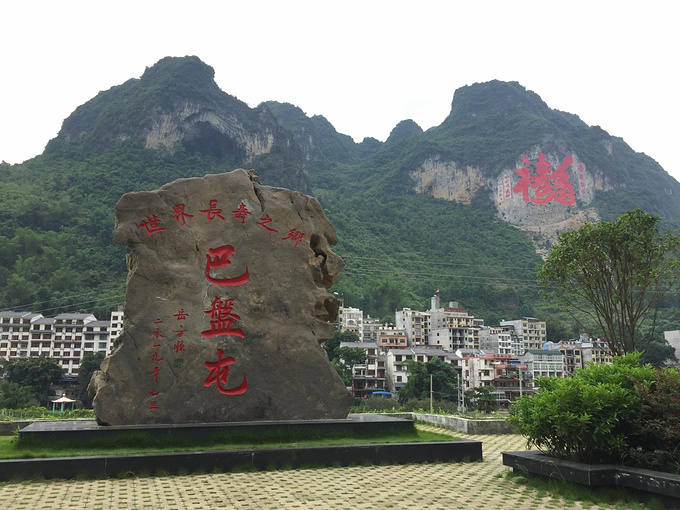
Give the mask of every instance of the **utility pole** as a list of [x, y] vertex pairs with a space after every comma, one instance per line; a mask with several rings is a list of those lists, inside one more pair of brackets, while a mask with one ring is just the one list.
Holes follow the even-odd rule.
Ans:
[[430, 414], [433, 414], [433, 376], [434, 375], [430, 374]]

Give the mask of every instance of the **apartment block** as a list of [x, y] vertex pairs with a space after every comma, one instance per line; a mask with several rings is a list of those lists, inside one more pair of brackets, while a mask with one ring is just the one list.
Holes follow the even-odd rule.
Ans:
[[546, 326], [546, 322], [532, 317], [525, 317], [515, 320], [504, 320], [500, 322], [500, 326], [507, 326], [511, 327], [521, 343], [522, 349], [522, 353], [512, 353], [519, 356], [528, 350], [537, 350], [542, 349], [543, 344], [547, 341]]
[[361, 342], [363, 339], [363, 311], [357, 308], [348, 307], [344, 307], [342, 315], [341, 330], [344, 331], [349, 331], [355, 333]]
[[102, 352], [108, 354], [111, 350], [110, 331], [111, 321], [98, 321], [93, 314], [68, 313], [60, 314], [52, 318], [45, 317], [40, 313], [4, 311], [0, 314], [0, 356], [10, 361], [42, 356], [55, 359], [62, 368], [67, 376], [77, 376], [80, 364], [84, 356], [89, 353]]

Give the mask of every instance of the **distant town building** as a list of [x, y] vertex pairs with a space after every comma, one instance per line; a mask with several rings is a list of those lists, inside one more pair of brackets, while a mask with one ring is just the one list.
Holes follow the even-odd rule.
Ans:
[[109, 332], [111, 325], [110, 321], [98, 321], [93, 314], [79, 313], [63, 313], [52, 318], [44, 317], [41, 313], [2, 311], [0, 315], [0, 356], [10, 361], [42, 356], [56, 359], [67, 376], [76, 376], [83, 357], [89, 353], [101, 352], [108, 354], [111, 350], [111, 342]]
[[375, 391], [385, 391], [385, 386], [386, 371], [385, 364], [385, 355], [381, 354], [376, 342], [341, 342], [339, 347], [358, 348], [365, 350], [366, 354], [366, 359], [364, 363], [354, 365], [352, 369], [352, 392], [355, 397], [364, 397], [372, 395]]
[[665, 331], [664, 336], [665, 340], [669, 343], [669, 345], [675, 349], [675, 355], [678, 360], [680, 360], [680, 330], [675, 330], [673, 331]]
[[544, 350], [529, 350], [522, 356], [522, 360], [527, 366], [527, 372], [530, 374], [532, 381], [539, 377], [564, 377], [566, 369], [565, 364], [564, 354], [558, 350]]
[[[515, 334], [522, 345], [523, 351], [541, 349], [543, 345], [547, 340], [546, 323], [536, 318], [530, 317], [525, 317], [515, 320], [504, 320], [500, 322], [500, 326], [509, 326], [513, 328]], [[514, 355], [522, 355], [523, 353], [514, 353]]]
[[429, 347], [412, 347], [410, 348], [393, 348], [388, 350], [386, 354], [386, 385], [389, 391], [394, 392], [398, 392], [408, 381], [408, 363], [414, 361], [426, 363], [432, 359], [438, 358], [454, 366], [459, 373], [461, 369], [460, 358], [454, 354], [443, 350]]
[[355, 333], [360, 340], [363, 340], [363, 311], [357, 308], [348, 307], [344, 307], [342, 316], [341, 331], [349, 331]]
[[524, 352], [523, 345], [521, 339], [515, 334], [513, 326], [493, 326], [489, 327], [485, 326], [480, 329], [479, 334], [480, 341], [479, 348], [484, 351], [515, 356], [521, 356]]
[[429, 345], [436, 346], [452, 352], [460, 348], [479, 349], [479, 332], [483, 326], [483, 320], [474, 318], [463, 308], [459, 307], [458, 302], [450, 302], [448, 307], [441, 307], [438, 293], [431, 298]]
[[384, 351], [390, 348], [403, 348], [408, 347], [408, 339], [405, 330], [397, 328], [394, 326], [386, 326], [379, 327], [378, 333], [378, 345], [380, 349]]
[[368, 316], [363, 319], [363, 335], [362, 340], [365, 342], [378, 342], [378, 335], [379, 329], [382, 325], [379, 319]]
[[431, 321], [430, 313], [413, 310], [409, 308], [404, 308], [400, 311], [395, 311], [395, 327], [405, 330], [410, 346], [423, 346], [429, 344], [429, 336]]

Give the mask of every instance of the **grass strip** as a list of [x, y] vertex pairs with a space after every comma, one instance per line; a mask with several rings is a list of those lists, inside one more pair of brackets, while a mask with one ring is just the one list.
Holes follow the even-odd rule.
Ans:
[[0, 459], [63, 457], [109, 455], [124, 455], [146, 453], [175, 452], [269, 448], [382, 443], [455, 441], [460, 439], [444, 434], [415, 429], [411, 431], [387, 431], [380, 434], [347, 437], [339, 433], [327, 434], [322, 438], [320, 434], [289, 434], [281, 433], [255, 434], [241, 433], [237, 434], [219, 433], [202, 440], [189, 440], [167, 436], [152, 436], [146, 433], [122, 433], [116, 436], [94, 439], [85, 442], [63, 441], [47, 441], [31, 438], [19, 438], [11, 436], [0, 436]]

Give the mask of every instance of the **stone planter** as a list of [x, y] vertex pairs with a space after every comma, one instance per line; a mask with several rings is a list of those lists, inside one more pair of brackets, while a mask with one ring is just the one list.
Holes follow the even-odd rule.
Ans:
[[505, 420], [501, 419], [477, 420], [468, 419], [455, 416], [419, 413], [395, 413], [390, 415], [421, 421], [454, 430], [470, 434], [510, 434], [515, 433], [514, 427]]
[[529, 473], [551, 479], [556, 479], [591, 487], [623, 487], [638, 495], [643, 499], [649, 499], [655, 497], [663, 501], [672, 508], [680, 508], [680, 475], [661, 472], [612, 464], [589, 465], [558, 459], [536, 451], [521, 451], [517, 452], [502, 452], [503, 464], [513, 468], [513, 472], [519, 474]]

